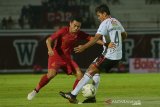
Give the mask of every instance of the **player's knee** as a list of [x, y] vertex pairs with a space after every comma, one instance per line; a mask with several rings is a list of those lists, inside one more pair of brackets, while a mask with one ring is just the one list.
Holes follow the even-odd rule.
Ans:
[[79, 80], [83, 77], [83, 73], [82, 72], [78, 72], [80, 73], [76, 73], [78, 74], [76, 75], [78, 80]]
[[90, 67], [87, 71], [87, 73], [91, 75], [91, 76], [95, 76], [93, 75], [97, 73], [95, 69]]
[[47, 72], [47, 77], [50, 79], [54, 78], [57, 74], [55, 71], [51, 70], [49, 70], [48, 74]]
[[95, 74], [93, 77], [93, 82], [94, 84], [98, 84], [100, 81], [100, 76]]
[[89, 71], [88, 74], [90, 74], [91, 76], [95, 76], [93, 75], [97, 72], [93, 71]]
[[48, 79], [52, 79], [54, 76], [50, 74], [47, 74]]

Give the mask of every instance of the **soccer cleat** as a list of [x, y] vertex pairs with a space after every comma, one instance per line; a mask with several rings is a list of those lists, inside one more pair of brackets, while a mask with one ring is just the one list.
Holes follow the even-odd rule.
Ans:
[[37, 93], [34, 89], [33, 91], [28, 94], [27, 98], [28, 100], [32, 100], [34, 98]]
[[65, 93], [61, 91], [58, 93], [63, 97], [69, 100], [70, 103], [78, 104], [78, 100], [77, 100], [75, 95], [73, 95], [69, 92], [70, 93]]
[[96, 103], [96, 100], [95, 95], [94, 97], [88, 98], [81, 103]]

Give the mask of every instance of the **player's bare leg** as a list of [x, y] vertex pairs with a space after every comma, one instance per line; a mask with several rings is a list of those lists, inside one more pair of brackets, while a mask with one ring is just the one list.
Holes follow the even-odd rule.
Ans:
[[75, 68], [75, 70], [74, 74], [76, 77], [76, 79], [73, 85], [73, 90], [77, 85], [79, 81], [80, 81], [83, 76], [83, 74], [79, 67], [77, 68]]
[[41, 88], [48, 84], [49, 81], [56, 76], [57, 72], [56, 74], [56, 70], [52, 69], [49, 69], [47, 74], [43, 75], [41, 78], [39, 83], [33, 91], [28, 94], [27, 98], [28, 100], [32, 100], [40, 90]]
[[[76, 79], [73, 85], [73, 89], [77, 86], [78, 82], [82, 79], [83, 75], [83, 74], [79, 67], [76, 67], [74, 71], [73, 72], [76, 77]], [[61, 96], [69, 100], [69, 102], [72, 103], [76, 103], [77, 105], [78, 101], [76, 98], [76, 96], [72, 95], [74, 96], [70, 95], [72, 96], [69, 96], [71, 98], [68, 99], [68, 97], [67, 95], [66, 97], [63, 92], [59, 92], [59, 93]], [[71, 92], [67, 93], [70, 94], [70, 93]]]

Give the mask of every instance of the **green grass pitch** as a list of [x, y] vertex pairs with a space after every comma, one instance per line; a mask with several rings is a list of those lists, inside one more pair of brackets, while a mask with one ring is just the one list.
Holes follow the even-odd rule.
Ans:
[[[42, 74], [1, 74], [0, 77], [0, 107], [90, 107], [131, 107], [135, 106], [144, 107], [160, 107], [160, 73], [144, 74], [108, 74], [102, 73], [101, 76], [101, 80], [97, 94], [96, 99], [97, 97], [97, 103], [93, 104], [70, 104], [67, 100], [63, 98], [59, 95], [59, 91], [64, 91], [66, 92], [71, 90], [75, 77], [73, 76], [68, 76], [64, 74], [60, 74], [50, 81], [50, 83], [40, 91], [32, 101], [28, 101], [26, 97], [27, 97], [28, 92], [32, 91], [38, 82]], [[79, 101], [83, 101], [84, 99], [81, 93], [79, 93], [78, 99]], [[108, 103], [105, 102], [107, 101]]]

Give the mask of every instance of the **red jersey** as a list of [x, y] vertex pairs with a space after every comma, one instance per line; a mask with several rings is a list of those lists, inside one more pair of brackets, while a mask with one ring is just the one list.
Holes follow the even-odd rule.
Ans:
[[74, 47], [76, 42], [79, 40], [89, 40], [91, 36], [89, 36], [89, 34], [84, 33], [86, 32], [80, 31], [79, 31], [75, 33], [70, 33], [69, 31], [69, 27], [64, 27], [58, 30], [58, 31], [51, 35], [51, 39], [54, 40], [55, 40], [55, 42], [54, 46], [53, 51], [55, 51], [61, 56], [65, 56], [68, 60], [68, 58], [71, 59], [71, 53]]

